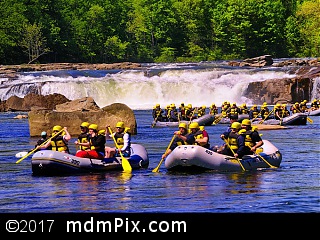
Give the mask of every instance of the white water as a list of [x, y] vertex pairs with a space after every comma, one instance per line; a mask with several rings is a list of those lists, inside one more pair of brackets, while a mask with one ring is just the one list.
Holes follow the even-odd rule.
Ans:
[[[25, 74], [14, 80], [1, 78], [0, 81], [0, 96], [1, 100], [6, 100], [11, 96], [15, 95], [22, 98], [31, 92], [46, 95], [55, 93], [59, 93], [71, 100], [91, 96], [100, 108], [117, 102], [126, 104], [132, 109], [136, 110], [147, 109], [151, 109], [157, 102], [163, 107], [169, 104], [174, 103], [178, 105], [183, 102], [186, 104], [190, 103], [194, 106], [199, 106], [206, 105], [207, 107], [214, 103], [219, 106], [225, 101], [234, 102], [238, 105], [245, 103], [248, 105], [253, 105], [251, 99], [247, 99], [243, 94], [250, 82], [264, 81], [270, 79], [282, 79], [296, 76], [288, 73], [288, 68], [275, 68], [269, 67], [264, 69], [248, 68], [234, 68], [223, 66], [209, 66], [201, 67], [201, 64], [196, 66], [190, 64], [186, 64], [182, 66], [176, 65], [165, 66], [163, 65], [150, 65], [142, 70], [106, 71], [103, 75], [98, 77], [94, 75], [94, 71], [86, 71], [87, 75], [80, 71], [73, 71], [73, 73], [66, 71], [60, 71], [54, 75], [52, 72], [33, 73]], [[317, 78], [313, 93], [312, 99], [319, 96], [320, 80]]]

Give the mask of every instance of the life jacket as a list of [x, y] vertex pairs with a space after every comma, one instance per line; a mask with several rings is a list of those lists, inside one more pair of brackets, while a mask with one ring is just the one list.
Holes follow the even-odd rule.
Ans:
[[[88, 139], [87, 136], [88, 138], [88, 133], [81, 133], [78, 137], [78, 142], [81, 143], [88, 143]], [[81, 150], [85, 150], [90, 149], [88, 148], [90, 147], [86, 146], [79, 145], [79, 149]]]
[[237, 139], [239, 135], [238, 134], [231, 131], [228, 136], [227, 140], [230, 147], [230, 150], [231, 148], [234, 152], [235, 151], [239, 148], [238, 147]]
[[248, 114], [248, 108], [243, 107], [241, 108], [240, 109], [241, 114]]
[[[201, 139], [205, 138], [203, 136], [203, 132], [202, 130], [198, 130], [194, 135], [194, 138], [197, 139]], [[194, 145], [199, 145], [203, 147], [208, 148], [210, 147], [209, 140], [208, 143], [200, 143], [194, 142], [193, 146]]]
[[[128, 132], [124, 132], [120, 133], [116, 132], [114, 136], [115, 139], [117, 144], [120, 149], [124, 146], [124, 140], [123, 138], [125, 133], [126, 133], [130, 135], [130, 133]], [[125, 150], [126, 152], [130, 152], [130, 143]]]
[[63, 136], [59, 135], [60, 136], [57, 136], [51, 139], [51, 143], [52, 149], [53, 151], [57, 151], [61, 152], [64, 151], [69, 153], [69, 149], [67, 143], [64, 141]]
[[202, 108], [198, 110], [198, 117], [204, 116], [205, 114], [205, 109]]
[[251, 136], [253, 132], [251, 130], [247, 130], [245, 134], [245, 146], [249, 147], [251, 150], [251, 147], [255, 146], [255, 144], [252, 140], [252, 137]]
[[210, 112], [208, 112], [212, 115], [214, 115], [218, 113], [218, 110], [216, 106], [212, 107], [210, 107]]
[[253, 118], [257, 118], [259, 114], [260, 113], [258, 109], [254, 109], [253, 108], [252, 113]]
[[186, 111], [184, 106], [180, 106], [179, 108], [180, 114], [181, 112], [181, 117], [182, 119], [186, 119]]

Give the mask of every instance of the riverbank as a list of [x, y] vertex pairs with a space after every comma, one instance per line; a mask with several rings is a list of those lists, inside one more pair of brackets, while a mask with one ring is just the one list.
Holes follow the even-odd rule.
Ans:
[[101, 64], [79, 63], [60, 63], [38, 64], [33, 64], [11, 65], [0, 65], [0, 77], [15, 78], [18, 73], [22, 72], [45, 71], [62, 70], [99, 70], [122, 69], [137, 69], [141, 68], [141, 64], [137, 63], [127, 62], [123, 62], [121, 63]]

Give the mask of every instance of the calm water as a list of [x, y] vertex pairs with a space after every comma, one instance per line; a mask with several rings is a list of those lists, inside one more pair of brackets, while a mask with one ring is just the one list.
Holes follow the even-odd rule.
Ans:
[[[280, 168], [264, 170], [254, 172], [224, 173], [211, 171], [195, 174], [176, 174], [167, 172], [163, 163], [158, 174], [151, 171], [158, 165], [162, 155], [170, 141], [175, 128], [151, 128], [151, 110], [135, 110], [138, 127], [138, 135], [133, 136], [133, 142], [140, 143], [145, 146], [148, 151], [150, 162], [149, 168], [144, 170], [134, 170], [130, 176], [120, 172], [74, 176], [52, 177], [36, 177], [32, 175], [30, 157], [16, 165], [15, 153], [32, 149], [38, 138], [30, 138], [28, 120], [13, 119], [18, 113], [0, 113], [0, 213], [7, 213], [97, 213], [187, 213], [320, 213], [319, 165], [320, 149], [319, 127], [320, 121], [320, 116], [309, 117], [315, 121], [304, 126], [292, 126], [288, 129], [282, 130], [261, 131], [263, 139], [268, 139], [278, 147], [283, 155], [283, 160]], [[223, 144], [219, 137], [227, 126], [220, 124], [206, 127], [210, 137], [211, 144]], [[70, 143], [71, 149], [75, 149], [73, 145], [74, 139]]]

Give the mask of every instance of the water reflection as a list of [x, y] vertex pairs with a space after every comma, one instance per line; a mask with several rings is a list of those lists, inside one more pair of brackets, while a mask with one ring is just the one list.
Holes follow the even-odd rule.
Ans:
[[226, 194], [227, 193], [235, 194], [244, 193], [257, 193], [262, 191], [261, 188], [262, 183], [261, 180], [262, 174], [261, 176], [261, 171], [255, 171], [253, 172], [246, 172], [232, 173], [226, 174], [226, 177], [229, 183], [225, 189]]

